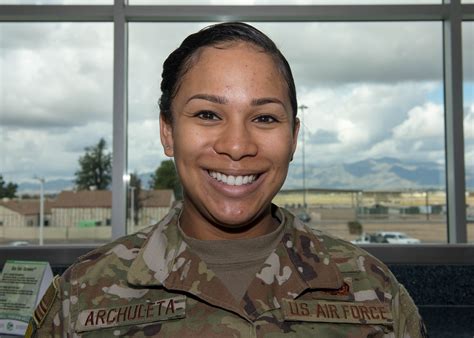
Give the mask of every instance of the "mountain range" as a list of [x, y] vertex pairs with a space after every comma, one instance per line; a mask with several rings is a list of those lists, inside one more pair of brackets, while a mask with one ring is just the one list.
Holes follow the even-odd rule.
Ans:
[[[306, 188], [339, 189], [386, 190], [425, 189], [443, 189], [445, 185], [445, 171], [443, 165], [433, 162], [410, 162], [388, 157], [374, 159], [370, 159], [349, 163], [327, 164], [305, 164]], [[301, 189], [303, 185], [303, 169], [301, 164], [292, 163], [283, 189]], [[47, 180], [45, 184], [45, 193], [55, 193], [64, 190], [70, 190], [74, 188], [74, 179], [58, 179], [56, 180]], [[38, 183], [19, 183], [19, 193], [38, 193], [39, 187]], [[466, 166], [467, 171], [466, 180], [466, 186], [470, 189], [474, 189], [474, 168]], [[152, 173], [144, 173], [139, 175], [144, 188], [148, 188], [148, 184]]]

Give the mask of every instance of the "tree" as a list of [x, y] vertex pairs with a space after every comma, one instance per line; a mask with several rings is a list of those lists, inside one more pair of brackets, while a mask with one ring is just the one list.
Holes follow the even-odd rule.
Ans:
[[0, 198], [15, 198], [18, 186], [18, 185], [11, 182], [5, 182], [2, 175], [0, 175]]
[[106, 141], [101, 137], [97, 145], [85, 148], [85, 154], [79, 158], [80, 169], [75, 174], [76, 177], [75, 182], [78, 189], [83, 190], [88, 190], [92, 188], [103, 190], [107, 189], [111, 182], [112, 155], [106, 151]]
[[[134, 189], [130, 189], [130, 194], [134, 193], [133, 194], [133, 199], [134, 219], [132, 220], [135, 225], [138, 224], [139, 220], [139, 212], [142, 207], [143, 202], [141, 198], [141, 187], [142, 185], [141, 180], [136, 172], [135, 172], [130, 175], [130, 178], [129, 187]], [[129, 208], [132, 208], [131, 204]], [[130, 200], [131, 202], [131, 197]]]
[[176, 199], [182, 199], [182, 189], [181, 184], [178, 177], [174, 163], [172, 160], [164, 160], [152, 175], [149, 184], [154, 189], [173, 189]]

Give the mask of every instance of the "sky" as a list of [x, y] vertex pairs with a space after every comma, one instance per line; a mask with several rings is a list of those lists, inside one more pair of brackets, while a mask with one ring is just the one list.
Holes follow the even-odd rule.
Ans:
[[[444, 163], [444, 118], [442, 76], [442, 27], [440, 22], [393, 22], [384, 23], [252, 23], [275, 40], [292, 67], [297, 87], [298, 102], [308, 107], [302, 116], [305, 132], [307, 162], [318, 165], [348, 162], [388, 156], [408, 161], [429, 161]], [[30, 180], [36, 175], [49, 179], [72, 178], [78, 167], [78, 159], [84, 152], [84, 148], [96, 144], [103, 136], [111, 147], [112, 140], [113, 28], [111, 23], [0, 23], [0, 172], [7, 181], [21, 182]], [[208, 23], [130, 23], [129, 28], [129, 120], [128, 139], [129, 171], [143, 173], [153, 171], [164, 158], [159, 140], [157, 104], [162, 63], [168, 54], [189, 34]], [[474, 163], [474, 21], [463, 25], [464, 57], [464, 93], [466, 164]], [[301, 146], [295, 157], [295, 163], [301, 160]]]

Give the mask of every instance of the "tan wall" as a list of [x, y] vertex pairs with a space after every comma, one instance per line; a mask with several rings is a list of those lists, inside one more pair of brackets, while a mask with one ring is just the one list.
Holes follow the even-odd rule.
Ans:
[[318, 215], [320, 220], [356, 220], [356, 210], [352, 208], [334, 208], [336, 209], [328, 208], [308, 208], [311, 215], [313, 214]]
[[[425, 206], [427, 201], [426, 193], [428, 196], [428, 205], [446, 205], [446, 195], [444, 191], [433, 191], [427, 192], [421, 191], [401, 192], [370, 192], [365, 191], [359, 194], [355, 192], [314, 192], [308, 191], [306, 198], [308, 206], [318, 207], [319, 206], [334, 206], [338, 207], [351, 208], [359, 206], [369, 207], [378, 204], [395, 207]], [[303, 204], [303, 192], [280, 192], [275, 197], [273, 202], [281, 206]], [[474, 194], [466, 193], [466, 203], [469, 205], [474, 205]]]
[[[107, 241], [111, 239], [111, 227], [102, 226], [104, 227], [84, 228], [64, 227], [60, 228], [48, 227], [44, 227], [43, 234], [45, 240], [95, 240], [93, 241], [102, 240]], [[39, 227], [17, 228], [0, 228], [0, 238], [11, 241], [18, 240], [25, 240], [34, 241], [39, 238]]]
[[26, 226], [26, 221], [24, 216], [7, 208], [3, 206], [0, 206], [0, 222], [4, 223], [2, 227], [19, 227], [24, 228], [22, 227]]
[[88, 221], [92, 220], [97, 221], [101, 221], [102, 225], [106, 225], [107, 219], [111, 219], [111, 208], [52, 208], [52, 216], [51, 225], [55, 227], [77, 227], [80, 221]]
[[138, 226], [146, 226], [157, 223], [160, 220], [168, 213], [170, 208], [168, 207], [163, 208], [163, 207], [157, 208], [159, 207], [147, 207], [149, 208], [144, 208], [140, 209], [139, 214], [139, 222]]

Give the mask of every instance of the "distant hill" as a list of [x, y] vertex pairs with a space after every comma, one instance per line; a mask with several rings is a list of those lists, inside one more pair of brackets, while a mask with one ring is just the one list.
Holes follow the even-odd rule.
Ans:
[[[438, 189], [445, 187], [445, 173], [444, 166], [433, 162], [408, 162], [388, 157], [371, 159], [354, 162], [324, 165], [306, 164], [306, 182], [308, 188], [347, 189], [381, 190], [425, 189], [429, 188]], [[301, 164], [292, 163], [284, 189], [297, 189], [302, 188], [302, 168]], [[45, 186], [45, 193], [55, 193], [65, 190], [70, 190], [74, 188], [74, 179], [61, 179], [47, 180]], [[39, 184], [35, 182], [19, 183], [19, 193], [39, 193]], [[474, 169], [467, 166], [466, 185], [470, 189], [474, 189]], [[152, 172], [139, 174], [144, 189], [148, 189]]]
[[[53, 180], [46, 180], [44, 186], [44, 190], [46, 194], [57, 193], [64, 190], [70, 190], [74, 188], [74, 179], [55, 179]], [[23, 194], [39, 194], [40, 190], [40, 186], [39, 182], [34, 181], [32, 182], [23, 182], [18, 184], [18, 191]]]
[[[325, 165], [306, 164], [306, 184], [308, 188], [348, 189], [379, 190], [426, 189], [428, 188], [440, 189], [445, 187], [445, 171], [444, 166], [433, 162], [408, 162], [393, 158], [385, 157], [383, 158], [371, 159], [349, 163], [345, 163]], [[292, 164], [287, 180], [284, 186], [287, 189], [293, 189], [302, 188], [302, 166], [297, 164]], [[472, 170], [467, 175], [466, 184], [470, 189], [474, 188], [474, 174]]]
[[[57, 193], [61, 191], [74, 189], [75, 185], [73, 177], [70, 179], [56, 179], [48, 180], [47, 178], [44, 187], [45, 193], [50, 194]], [[27, 182], [23, 182], [18, 184], [18, 191], [23, 194], [39, 194], [40, 188], [39, 182], [35, 181]], [[151, 178], [152, 173], [146, 173], [138, 175], [142, 182], [142, 187], [145, 189], [149, 189], [149, 182]]]

